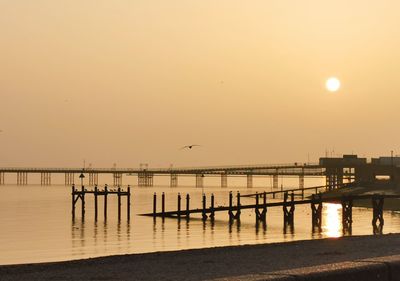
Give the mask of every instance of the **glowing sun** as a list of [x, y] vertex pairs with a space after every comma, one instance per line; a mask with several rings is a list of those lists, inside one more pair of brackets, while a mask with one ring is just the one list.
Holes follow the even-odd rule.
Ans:
[[339, 90], [341, 85], [340, 80], [335, 77], [331, 77], [328, 79], [327, 80], [325, 85], [327, 90], [331, 92], [335, 92]]

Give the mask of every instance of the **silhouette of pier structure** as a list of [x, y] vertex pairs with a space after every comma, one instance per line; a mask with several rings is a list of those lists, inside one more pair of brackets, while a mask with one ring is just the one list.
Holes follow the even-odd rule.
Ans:
[[385, 157], [373, 158], [369, 161], [365, 158], [359, 158], [355, 155], [343, 155], [343, 157], [321, 157], [318, 164], [303, 163], [251, 165], [195, 167], [178, 168], [174, 167], [164, 168], [149, 168], [147, 164], [141, 164], [139, 168], [96, 168], [91, 167], [83, 169], [79, 168], [0, 168], [0, 184], [5, 184], [5, 174], [17, 174], [17, 184], [22, 185], [28, 184], [28, 174], [41, 174], [41, 185], [51, 185], [51, 178], [53, 174], [65, 174], [65, 185], [74, 184], [76, 174], [88, 174], [88, 185], [93, 186], [99, 184], [99, 175], [111, 174], [113, 178], [113, 186], [122, 186], [124, 176], [137, 176], [137, 186], [142, 187], [150, 187], [154, 185], [154, 177], [159, 176], [170, 176], [170, 187], [178, 187], [179, 176], [195, 176], [195, 187], [203, 187], [205, 177], [220, 177], [221, 181], [220, 187], [227, 188], [229, 177], [246, 177], [248, 189], [253, 187], [253, 177], [262, 176], [272, 177], [272, 188], [279, 189], [279, 177], [298, 177], [299, 181], [298, 188], [304, 188], [304, 178], [309, 177], [325, 177], [327, 190], [332, 190], [340, 187], [347, 183], [354, 183], [354, 185], [379, 185], [386, 184], [400, 189], [400, 157]]
[[104, 186], [104, 189], [98, 189], [97, 184], [93, 190], [87, 190], [83, 185], [80, 190], [75, 188], [74, 184], [72, 187], [72, 218], [75, 219], [76, 205], [80, 200], [81, 204], [81, 216], [83, 220], [85, 216], [85, 212], [86, 196], [90, 194], [94, 194], [94, 217], [97, 222], [98, 216], [98, 197], [102, 196], [104, 200], [103, 211], [105, 221], [107, 218], [108, 196], [114, 195], [117, 196], [118, 202], [118, 220], [121, 220], [121, 205], [122, 197], [126, 197], [126, 202], [127, 220], [130, 221], [130, 199], [131, 197], [130, 186], [127, 187], [127, 191], [125, 191], [119, 187], [116, 189], [108, 189], [107, 185]]
[[[157, 212], [157, 194], [154, 192], [153, 203], [153, 213], [140, 214], [143, 216], [159, 217], [163, 218], [190, 219], [191, 215], [197, 214], [201, 214], [201, 220], [206, 221], [207, 219], [214, 220], [217, 212], [226, 212], [230, 222], [239, 221], [243, 210], [254, 210], [255, 213], [256, 223], [267, 223], [267, 212], [269, 208], [276, 207], [281, 207], [283, 211], [283, 219], [284, 227], [293, 227], [294, 223], [294, 217], [296, 206], [300, 205], [309, 204], [311, 209], [311, 219], [313, 231], [317, 230], [321, 231], [322, 221], [322, 208], [324, 203], [340, 203], [342, 206], [342, 220], [343, 232], [351, 234], [353, 220], [352, 215], [353, 202], [356, 200], [363, 200], [368, 199], [372, 201], [373, 217], [371, 223], [373, 227], [373, 232], [376, 234], [382, 233], [384, 223], [383, 212], [384, 199], [389, 198], [395, 198], [399, 199], [400, 195], [384, 195], [380, 194], [360, 195], [355, 195], [331, 197], [324, 197], [320, 194], [313, 194], [307, 199], [295, 200], [295, 193], [284, 191], [283, 201], [268, 202], [267, 197], [270, 193], [265, 192], [246, 195], [242, 195], [238, 191], [236, 195], [236, 204], [234, 204], [234, 197], [232, 192], [229, 192], [229, 204], [224, 206], [216, 206], [214, 194], [211, 194], [210, 205], [207, 207], [207, 199], [205, 194], [202, 195], [202, 208], [190, 209], [190, 195], [186, 194], [185, 210], [182, 207], [182, 198], [180, 193], [177, 197], [177, 209], [173, 211], [165, 211], [165, 203], [166, 197], [164, 192], [161, 196], [161, 211]], [[251, 204], [242, 204], [241, 198], [250, 196], [255, 198], [255, 202]]]
[[24, 185], [28, 184], [28, 176], [32, 174], [40, 174], [40, 185], [51, 185], [52, 175], [57, 174], [64, 174], [64, 181], [65, 185], [73, 185], [81, 173], [85, 174], [86, 184], [89, 186], [99, 185], [99, 175], [112, 175], [113, 179], [113, 186], [122, 186], [124, 177], [133, 176], [137, 176], [137, 186], [142, 187], [152, 187], [156, 176], [170, 176], [170, 187], [178, 187], [179, 183], [179, 177], [185, 177], [190, 176], [195, 178], [195, 186], [200, 188], [204, 186], [204, 179], [207, 177], [220, 177], [221, 187], [226, 188], [228, 185], [229, 177], [246, 177], [246, 183], [249, 188], [253, 187], [253, 178], [261, 176], [272, 177], [273, 188], [279, 189], [279, 177], [299, 177], [299, 187], [304, 187], [304, 177], [324, 177], [324, 169], [317, 164], [303, 164], [294, 163], [288, 164], [243, 165], [227, 166], [193, 167], [188, 167], [178, 168], [174, 167], [164, 168], [149, 168], [148, 165], [142, 165], [138, 168], [118, 168], [114, 167], [110, 168], [36, 168], [0, 168], [0, 184], [5, 184], [5, 174], [17, 174], [17, 185]]

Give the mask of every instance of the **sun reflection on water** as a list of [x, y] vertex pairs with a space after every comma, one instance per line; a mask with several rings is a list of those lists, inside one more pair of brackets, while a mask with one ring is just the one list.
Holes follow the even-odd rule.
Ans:
[[328, 204], [324, 204], [324, 209], [322, 221], [323, 226], [322, 227], [323, 231], [327, 238], [328, 237], [340, 237], [341, 235], [342, 224], [341, 223], [341, 212], [342, 206], [339, 204], [326, 203]]

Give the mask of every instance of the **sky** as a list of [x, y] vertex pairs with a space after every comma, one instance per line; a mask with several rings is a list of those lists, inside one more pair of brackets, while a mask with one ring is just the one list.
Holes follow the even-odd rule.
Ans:
[[[273, 163], [315, 162], [323, 155], [357, 154], [368, 157], [400, 153], [400, 132], [398, 128], [400, 97], [400, 1], [288, 0], [142, 0], [91, 1], [87, 0], [0, 0], [0, 131], [0, 166], [75, 167], [90, 163], [95, 167], [137, 167], [141, 163], [148, 163], [150, 167], [220, 165]], [[341, 81], [341, 89], [333, 94], [325, 89], [325, 81], [333, 75]], [[191, 150], [179, 148], [190, 144], [201, 144]]]

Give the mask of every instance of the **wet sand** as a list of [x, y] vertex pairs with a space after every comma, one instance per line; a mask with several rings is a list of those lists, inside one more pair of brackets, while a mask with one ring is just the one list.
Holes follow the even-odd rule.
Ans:
[[293, 269], [307, 266], [311, 266], [378, 257], [400, 254], [400, 233], [374, 236], [360, 236], [268, 244], [239, 246], [235, 247], [225, 247], [191, 250], [114, 256], [73, 261], [49, 263], [0, 266], [0, 280], [6, 280], [207, 280], [219, 278], [231, 278], [245, 275]]

